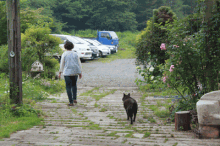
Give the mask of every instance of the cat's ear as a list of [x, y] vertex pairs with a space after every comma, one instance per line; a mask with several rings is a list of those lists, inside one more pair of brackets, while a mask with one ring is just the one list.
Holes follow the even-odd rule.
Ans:
[[127, 95], [130, 96], [130, 93]]

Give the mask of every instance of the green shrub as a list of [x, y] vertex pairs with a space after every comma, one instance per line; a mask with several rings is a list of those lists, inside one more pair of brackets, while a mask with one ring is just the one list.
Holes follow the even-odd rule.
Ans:
[[31, 26], [26, 30], [24, 35], [23, 33], [21, 36], [22, 52], [22, 69], [29, 72], [32, 64], [34, 61], [39, 60], [44, 66], [44, 71], [42, 74], [42, 76], [51, 78], [55, 76], [55, 73], [58, 69], [58, 61], [50, 57], [46, 56], [45, 57], [46, 53], [52, 54], [56, 53], [61, 54], [62, 52], [60, 48], [59, 49], [59, 44], [61, 40], [59, 38], [49, 35], [51, 31], [48, 27]]
[[[218, 62], [220, 61], [219, 54], [219, 44], [220, 36], [219, 38], [220, 24], [218, 21], [220, 18], [219, 12], [215, 9], [213, 9], [213, 17], [209, 19], [210, 23], [204, 22], [199, 25], [202, 20], [204, 12], [202, 11], [195, 14], [191, 15], [184, 19], [176, 21], [171, 25], [171, 24], [166, 25], [167, 30], [168, 34], [166, 51], [170, 58], [166, 61], [164, 73], [164, 84], [171, 88], [176, 89], [181, 99], [176, 107], [175, 111], [180, 110], [192, 110], [196, 108], [196, 103], [204, 94], [212, 91], [219, 90], [219, 74], [220, 66]], [[192, 22], [196, 20], [197, 22]]]
[[35, 110], [34, 108], [27, 104], [23, 104], [19, 106], [13, 106], [11, 109], [11, 113], [12, 111], [13, 116], [22, 117], [27, 117], [32, 115], [36, 115], [40, 114], [40, 111], [39, 110]]
[[0, 66], [0, 72], [9, 73], [9, 69], [8, 58], [8, 45], [4, 45], [0, 46], [0, 63], [1, 61]]

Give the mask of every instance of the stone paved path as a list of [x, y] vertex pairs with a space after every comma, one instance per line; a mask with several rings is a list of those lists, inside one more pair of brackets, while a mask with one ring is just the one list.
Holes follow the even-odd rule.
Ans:
[[[153, 117], [156, 121], [156, 123], [152, 123], [146, 119], [146, 115], [150, 116], [154, 113], [147, 107], [150, 105], [155, 105], [157, 100], [167, 100], [153, 97], [148, 97], [140, 98], [143, 96], [139, 92], [134, 82], [137, 77], [140, 77], [135, 69], [135, 59], [122, 59], [107, 63], [93, 62], [83, 63], [83, 79], [78, 81], [78, 105], [71, 107], [67, 107], [68, 99], [66, 93], [64, 93], [59, 96], [51, 96], [48, 98], [55, 98], [56, 103], [51, 102], [51, 100], [46, 101], [36, 104], [46, 113], [45, 124], [47, 126], [35, 126], [28, 130], [19, 131], [15, 133], [11, 134], [10, 138], [5, 138], [4, 141], [0, 141], [0, 146], [29, 146], [42, 145], [53, 146], [57, 145], [68, 146], [84, 146], [88, 145], [93, 146], [128, 146], [132, 145], [153, 146], [200, 146], [220, 146], [220, 140], [216, 139], [212, 140], [208, 139], [195, 139], [193, 133], [187, 132], [178, 132], [174, 130], [174, 124], [166, 125], [154, 115]], [[130, 93], [132, 97], [136, 99], [139, 107], [136, 122], [132, 125], [126, 120], [126, 116], [122, 101], [123, 93]], [[104, 85], [98, 91], [94, 90], [92, 95], [80, 96], [80, 95], [100, 85]], [[115, 88], [114, 94], [109, 94], [100, 99], [96, 98], [101, 94], [114, 90]]]
[[[157, 123], [151, 123], [146, 119], [143, 118], [143, 114], [151, 114], [152, 111], [142, 106], [140, 102], [141, 95], [138, 91], [136, 87], [103, 87], [98, 90], [104, 93], [115, 89], [115, 92], [104, 97], [97, 101], [92, 96], [78, 96], [78, 104], [72, 107], [69, 107], [65, 104], [68, 102], [66, 93], [64, 93], [59, 96], [50, 96], [50, 98], [55, 98], [58, 103], [50, 103], [46, 102], [38, 103], [42, 109], [48, 116], [45, 120], [46, 127], [36, 126], [28, 130], [21, 131], [11, 134], [11, 137], [3, 140], [5, 141], [0, 141], [0, 146], [7, 146], [16, 145], [20, 146], [39, 145], [48, 145], [52, 146], [56, 145], [69, 146], [69, 145], [76, 146], [83, 146], [87, 145], [94, 146], [98, 145], [103, 146], [124, 146], [132, 145], [155, 146], [170, 146], [174, 145], [181, 146], [219, 146], [220, 139], [209, 140], [211, 139], [195, 139], [193, 134], [189, 132], [178, 132], [174, 130], [174, 124], [164, 125], [157, 119]], [[126, 115], [122, 105], [122, 97], [123, 93], [131, 93], [131, 96], [137, 100], [139, 108], [136, 121], [132, 126], [126, 119]], [[157, 99], [150, 97], [145, 97], [145, 105], [154, 104]], [[93, 88], [87, 87], [85, 88], [79, 88], [78, 95]], [[144, 137], [145, 132], [149, 132], [151, 136]]]

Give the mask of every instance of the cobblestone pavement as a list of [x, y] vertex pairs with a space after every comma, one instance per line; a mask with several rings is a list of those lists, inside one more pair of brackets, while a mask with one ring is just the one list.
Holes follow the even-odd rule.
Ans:
[[[78, 104], [72, 107], [67, 107], [68, 99], [66, 93], [63, 93], [58, 96], [50, 96], [49, 98], [56, 99], [57, 103], [52, 103], [51, 100], [37, 103], [38, 107], [42, 109], [47, 115], [45, 119], [45, 126], [35, 126], [28, 130], [19, 131], [12, 134], [10, 138], [5, 138], [4, 141], [0, 141], [0, 146], [7, 146], [16, 145], [20, 146], [41, 145], [48, 145], [52, 146], [56, 145], [69, 146], [84, 146], [88, 145], [93, 146], [129, 146], [133, 145], [154, 146], [200, 146], [198, 145], [207, 146], [219, 146], [220, 140], [218, 139], [201, 139], [195, 138], [193, 133], [189, 132], [174, 131], [174, 124], [165, 124], [155, 116], [153, 118], [157, 121], [152, 123], [145, 115], [152, 115], [153, 113], [148, 107], [151, 105], [156, 105], [158, 100], [167, 100], [163, 98], [156, 98], [149, 96], [143, 98], [137, 87], [112, 87], [107, 84], [104, 86], [99, 88], [80, 86], [78, 88]], [[139, 107], [136, 122], [132, 125], [126, 120], [126, 116], [122, 101], [123, 93], [130, 93], [132, 97], [136, 99]], [[87, 73], [83, 73], [85, 78]], [[86, 93], [88, 94], [81, 94]]]

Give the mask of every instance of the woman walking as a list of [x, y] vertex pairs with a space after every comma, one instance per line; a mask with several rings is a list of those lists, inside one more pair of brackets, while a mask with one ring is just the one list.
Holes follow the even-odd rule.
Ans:
[[76, 52], [73, 52], [72, 50], [74, 47], [73, 43], [67, 40], [65, 43], [64, 48], [67, 50], [62, 54], [61, 58], [59, 74], [59, 79], [61, 75], [61, 73], [63, 73], [66, 85], [66, 89], [70, 104], [69, 102], [68, 106], [72, 106], [74, 105], [73, 102], [76, 103], [77, 103], [77, 82], [78, 74], [80, 79], [82, 78], [82, 67], [81, 62]]

